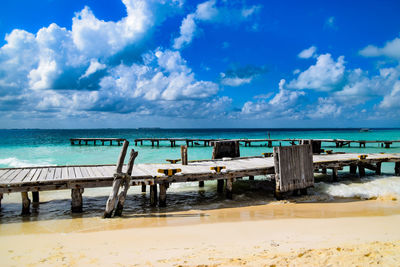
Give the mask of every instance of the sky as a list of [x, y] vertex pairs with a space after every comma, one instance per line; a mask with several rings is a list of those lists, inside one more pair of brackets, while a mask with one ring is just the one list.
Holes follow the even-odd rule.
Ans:
[[126, 128], [149, 127], [178, 128], [290, 128], [400, 127], [400, 1], [272, 1], [228, 0], [193, 1], [185, 0], [2, 0], [0, 4], [0, 128]]

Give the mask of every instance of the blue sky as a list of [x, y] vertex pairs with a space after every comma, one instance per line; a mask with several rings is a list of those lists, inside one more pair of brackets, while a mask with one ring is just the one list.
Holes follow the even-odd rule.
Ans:
[[31, 1], [25, 0], [5, 0], [0, 4], [0, 128], [28, 128], [187, 127], [400, 127], [400, 21], [400, 1], [241, 1], [213, 0], [207, 1], [161, 0], [94, 0], [78, 1], [56, 0]]

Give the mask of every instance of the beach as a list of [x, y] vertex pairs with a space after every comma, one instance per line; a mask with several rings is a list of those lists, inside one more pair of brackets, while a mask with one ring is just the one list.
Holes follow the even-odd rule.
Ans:
[[[400, 259], [400, 208], [397, 200], [389, 199], [372, 200], [337, 203], [292, 203], [282, 202], [264, 205], [217, 210], [180, 212], [127, 217], [108, 220], [98, 218], [43, 221], [3, 225], [1, 227], [0, 253], [3, 266], [96, 266], [100, 265], [119, 266], [285, 266], [309, 265], [318, 266], [364, 266], [368, 265], [397, 266]], [[272, 218], [264, 215], [275, 211], [277, 215]]]

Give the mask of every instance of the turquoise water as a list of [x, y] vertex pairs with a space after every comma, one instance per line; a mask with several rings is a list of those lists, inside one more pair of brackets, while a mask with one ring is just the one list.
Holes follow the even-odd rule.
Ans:
[[[0, 130], [0, 167], [14, 167], [38, 165], [99, 164], [112, 164], [116, 162], [120, 150], [119, 146], [70, 146], [69, 138], [90, 137], [113, 137], [126, 138], [130, 143], [130, 147], [138, 151], [139, 155], [137, 159], [138, 163], [162, 163], [168, 158], [180, 158], [180, 147], [171, 148], [169, 142], [161, 142], [160, 147], [152, 147], [148, 141], [142, 146], [134, 146], [133, 139], [144, 137], [170, 137], [193, 138], [266, 138], [270, 134], [271, 138], [337, 138], [355, 140], [400, 140], [400, 129], [373, 129], [369, 132], [359, 132], [359, 129], [248, 129], [96, 129], [92, 130]], [[367, 144], [367, 148], [359, 148], [356, 143], [350, 148], [336, 148], [334, 143], [324, 143], [324, 147], [337, 151], [352, 152], [400, 152], [400, 143], [392, 145], [391, 149], [383, 149], [377, 144]], [[189, 160], [211, 158], [212, 148], [199, 146], [194, 148], [190, 147], [188, 153]], [[251, 147], [241, 147], [241, 156], [247, 156], [259, 155], [264, 152], [271, 152], [272, 148], [255, 146]], [[290, 145], [283, 141], [282, 145]]]
[[[14, 167], [44, 165], [103, 164], [115, 164], [121, 148], [117, 146], [76, 146], [71, 146], [69, 139], [81, 137], [111, 137], [126, 138], [130, 143], [130, 147], [140, 152], [136, 162], [141, 163], [165, 163], [166, 158], [180, 158], [180, 147], [171, 148], [169, 142], [162, 142], [160, 147], [152, 147], [148, 141], [142, 146], [134, 146], [134, 139], [144, 137], [220, 138], [267, 138], [269, 132], [271, 138], [332, 138], [358, 140], [400, 140], [400, 129], [373, 129], [369, 132], [359, 132], [359, 129], [246, 129], [97, 129], [95, 130], [0, 130], [0, 167]], [[123, 215], [128, 217], [136, 214], [180, 211], [187, 210], [202, 210], [266, 204], [275, 201], [270, 184], [264, 181], [266, 177], [256, 177], [256, 181], [250, 182], [245, 178], [234, 183], [234, 200], [228, 200], [216, 191], [216, 182], [211, 181], [206, 183], [204, 188], [199, 188], [197, 183], [172, 184], [168, 191], [167, 208], [149, 208], [149, 197], [141, 193], [139, 187], [130, 188]], [[19, 216], [21, 209], [20, 194], [9, 194], [4, 196], [0, 216], [0, 222], [5, 223], [78, 217], [91, 217], [101, 216], [110, 188], [85, 189], [83, 196], [84, 213], [77, 215], [70, 212], [70, 190], [41, 192], [40, 197], [41, 201], [40, 205], [32, 208], [32, 215], [28, 217]], [[310, 190], [310, 195], [304, 199], [295, 198], [294, 201], [331, 201], [337, 199], [365, 199], [388, 195], [400, 195], [400, 177], [393, 176], [393, 163], [384, 163], [382, 167], [382, 176], [377, 176], [370, 172], [362, 180], [349, 176], [346, 168], [339, 174], [341, 182], [332, 184], [318, 180], [314, 188]], [[377, 144], [367, 144], [367, 148], [351, 147], [336, 148], [334, 143], [324, 143], [323, 147], [336, 151], [365, 153], [372, 152], [400, 153], [400, 144], [394, 144], [388, 149], [382, 148]], [[188, 148], [188, 159], [211, 159], [212, 147], [197, 146]], [[272, 148], [261, 146], [245, 147], [241, 145], [240, 152], [242, 156], [260, 155], [264, 152], [272, 152]]]

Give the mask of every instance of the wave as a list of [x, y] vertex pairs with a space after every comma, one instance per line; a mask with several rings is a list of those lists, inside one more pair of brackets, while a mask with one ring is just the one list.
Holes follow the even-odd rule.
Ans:
[[356, 181], [335, 183], [333, 184], [329, 184], [322, 182], [316, 183], [314, 188], [315, 194], [325, 194], [334, 197], [353, 198], [368, 199], [372, 199], [384, 197], [389, 196], [400, 196], [400, 177], [390, 176], [372, 176], [374, 177], [363, 178], [358, 182]]
[[8, 157], [10, 158], [6, 158], [0, 159], [0, 166], [2, 166], [6, 168], [9, 167], [13, 168], [18, 167], [27, 167], [40, 166], [44, 166], [51, 165], [51, 160], [46, 161], [44, 160], [39, 161], [37, 160], [32, 161], [22, 160], [19, 159], [14, 157]]

